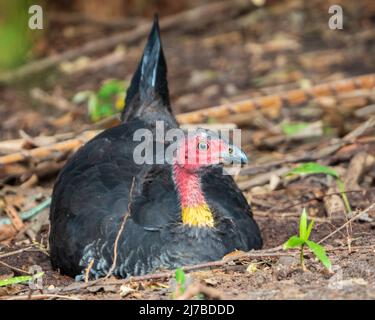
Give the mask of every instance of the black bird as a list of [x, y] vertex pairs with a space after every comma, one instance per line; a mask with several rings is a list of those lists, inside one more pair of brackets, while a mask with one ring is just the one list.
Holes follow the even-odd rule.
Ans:
[[[101, 277], [108, 273], [113, 263], [115, 240], [118, 235], [116, 262], [112, 274], [124, 278], [130, 275], [140, 275], [161, 269], [177, 267], [216, 260], [237, 249], [245, 251], [261, 248], [262, 242], [259, 229], [252, 216], [251, 208], [230, 175], [223, 175], [221, 162], [243, 161], [247, 158], [240, 149], [210, 131], [199, 129], [191, 135], [185, 134], [177, 140], [176, 147], [170, 158], [163, 156], [164, 164], [136, 163], [134, 154], [141, 143], [134, 138], [137, 131], [147, 130], [153, 134], [149, 147], [172, 145], [154, 138], [157, 128], [157, 121], [163, 122], [166, 130], [179, 128], [171, 110], [167, 80], [167, 69], [162, 47], [158, 22], [156, 17], [142, 57], [127, 92], [126, 106], [122, 114], [122, 125], [106, 130], [78, 150], [61, 171], [54, 187], [50, 215], [50, 243], [52, 266], [71, 277], [82, 274], [91, 262], [90, 276]], [[187, 160], [192, 153], [198, 157], [193, 161]], [[128, 215], [122, 231], [120, 227], [126, 214]], [[155, 151], [151, 154], [155, 163]]]

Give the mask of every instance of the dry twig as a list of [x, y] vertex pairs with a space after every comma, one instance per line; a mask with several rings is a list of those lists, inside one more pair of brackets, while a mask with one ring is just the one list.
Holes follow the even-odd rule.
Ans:
[[344, 224], [328, 235], [319, 241], [318, 244], [319, 244], [325, 241], [344, 228], [348, 225], [353, 221], [360, 217], [362, 214], [366, 214], [367, 213], [374, 208], [375, 208], [375, 203], [373, 203], [373, 204], [366, 208], [365, 210], [361, 211], [354, 216], [350, 219], [345, 222]]
[[134, 176], [132, 182], [131, 187], [129, 193], [129, 197], [127, 210], [124, 216], [118, 232], [115, 239], [114, 246], [114, 253], [112, 265], [107, 274], [103, 279], [106, 279], [110, 277], [116, 267], [118, 252], [117, 254], [118, 246], [118, 242], [121, 236], [128, 218], [130, 214], [130, 209], [132, 202], [132, 198], [135, 181], [135, 180]]

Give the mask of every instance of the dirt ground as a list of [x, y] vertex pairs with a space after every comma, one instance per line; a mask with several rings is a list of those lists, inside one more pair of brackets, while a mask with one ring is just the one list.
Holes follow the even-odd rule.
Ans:
[[[208, 286], [219, 290], [226, 299], [349, 299], [375, 299], [375, 249], [374, 227], [367, 224], [355, 223], [353, 227], [354, 239], [352, 253], [348, 252], [345, 242], [345, 233], [327, 242], [325, 247], [333, 264], [333, 270], [331, 274], [311, 256], [306, 260], [308, 271], [302, 271], [297, 256], [286, 256], [253, 260], [245, 259], [219, 269], [197, 271], [188, 274], [188, 283], [200, 282]], [[84, 299], [170, 299], [173, 292], [173, 280], [165, 280], [140, 281], [129, 286], [135, 291], [121, 298], [119, 286], [104, 286], [100, 288], [94, 288], [95, 293], [87, 292], [76, 294], [69, 296]], [[32, 249], [21, 254], [2, 259], [6, 264], [26, 270], [33, 265], [39, 265], [45, 273], [43, 281], [44, 293], [54, 293], [54, 289], [72, 284], [74, 280], [69, 277], [61, 275], [52, 270], [47, 254], [36, 249]], [[263, 218], [257, 217], [265, 241], [264, 248], [269, 248], [286, 241], [289, 236], [298, 232], [298, 224], [296, 219], [281, 218]], [[21, 285], [8, 288], [0, 288], [0, 294], [4, 296], [13, 295], [26, 295], [29, 291], [28, 287]], [[328, 223], [318, 225], [312, 239], [321, 239], [332, 231], [335, 226]], [[0, 267], [0, 274], [2, 278], [12, 274], [8, 267]], [[23, 248], [22, 245], [3, 249], [2, 253]], [[345, 221], [337, 221], [338, 227]], [[250, 271], [249, 265], [253, 266]]]
[[[176, 114], [286, 90], [298, 86], [311, 85], [375, 72], [375, 6], [372, 0], [362, 2], [340, 1], [345, 11], [345, 29], [333, 31], [327, 27], [328, 16], [327, 1], [300, 1], [296, 0], [264, 7], [213, 23], [203, 28], [198, 25], [189, 31], [173, 30], [162, 34], [169, 71], [169, 82], [173, 109]], [[347, 222], [344, 211], [330, 212], [329, 194], [337, 192], [334, 181], [324, 175], [316, 175], [288, 180], [279, 177], [274, 186], [271, 178], [255, 184], [260, 175], [283, 168], [292, 168], [291, 164], [283, 161], [300, 150], [312, 155], [332, 141], [337, 141], [370, 118], [356, 111], [375, 104], [374, 88], [370, 93], [328, 97], [323, 101], [310, 101], [298, 107], [286, 107], [273, 117], [256, 114], [237, 125], [243, 130], [243, 142], [251, 160], [252, 172], [235, 178], [252, 206], [255, 218], [261, 229], [265, 249], [274, 248], [282, 244], [291, 236], [298, 233], [299, 216], [303, 207], [307, 208], [309, 217], [316, 220], [311, 239], [318, 242]], [[334, 268], [330, 273], [306, 250], [306, 271], [301, 271], [296, 250], [286, 257], [285, 251], [279, 250], [280, 256], [251, 258], [243, 258], [219, 268], [201, 270], [187, 273], [188, 283], [199, 282], [227, 299], [375, 299], [375, 210], [370, 210], [367, 216], [354, 220], [348, 234], [345, 226], [323, 242]], [[30, 98], [30, 88], [35, 87], [41, 88], [50, 94], [70, 100], [75, 93], [84, 90], [96, 90], [104, 80], [112, 78], [129, 80], [143, 49], [143, 41], [125, 48], [127, 60], [101, 68], [63, 75], [53, 72], [34, 79], [31, 87], [28, 82], [0, 87], [0, 141], [16, 139], [22, 136], [54, 135], [65, 132], [77, 132], [92, 126], [84, 105], [69, 113], [41, 103]], [[48, 255], [48, 208], [31, 220], [24, 222], [25, 228], [0, 243], [0, 280], [21, 274], [31, 266], [39, 265], [45, 273], [43, 277], [43, 290], [32, 292], [44, 299], [61, 298], [98, 299], [170, 299], [174, 285], [173, 280], [165, 279], [138, 281], [126, 285], [132, 290], [124, 294], [117, 284], [65, 293], [54, 289], [71, 285], [75, 281], [52, 270]], [[5, 204], [10, 202], [17, 212], [29, 210], [49, 197], [56, 175], [70, 153], [65, 153], [53, 158], [54, 166], [47, 164], [48, 170], [37, 170], [41, 164], [30, 160], [20, 165], [0, 166], [0, 219], [5, 217]], [[102, 37], [116, 31], [98, 26], [75, 25], [53, 22], [40, 45], [40, 57], [79, 46], [90, 39]], [[374, 131], [360, 140], [339, 149], [322, 161], [347, 177], [353, 172], [358, 154], [366, 154], [369, 159], [375, 157]], [[355, 214], [375, 203], [375, 167], [369, 164], [347, 188], [350, 204]], [[270, 125], [279, 128], [283, 121], [323, 122], [324, 132], [321, 136], [300, 140], [286, 140], [270, 129]], [[0, 299], [26, 298], [30, 290], [27, 285], [0, 287]], [[109, 52], [102, 52], [90, 58], [92, 63]], [[272, 161], [281, 161], [281, 165], [266, 167]], [[37, 181], [30, 182], [33, 174], [37, 174]], [[351, 250], [348, 249], [348, 236], [351, 240]], [[6, 255], [19, 249], [19, 254]]]

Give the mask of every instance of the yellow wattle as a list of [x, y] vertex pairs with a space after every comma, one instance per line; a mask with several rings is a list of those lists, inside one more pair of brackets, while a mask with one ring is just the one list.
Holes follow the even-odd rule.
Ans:
[[203, 204], [198, 206], [190, 207], [182, 207], [182, 220], [183, 224], [187, 224], [191, 226], [204, 227], [214, 227], [214, 222], [213, 215], [210, 209], [207, 204]]

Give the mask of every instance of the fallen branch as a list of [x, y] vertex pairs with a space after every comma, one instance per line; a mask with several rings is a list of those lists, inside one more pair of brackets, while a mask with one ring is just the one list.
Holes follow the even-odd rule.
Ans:
[[[316, 200], [319, 200], [336, 195], [342, 195], [342, 192], [334, 192], [330, 193], [327, 193], [320, 196], [314, 196], [313, 198], [306, 200], [300, 201], [294, 204], [283, 207], [273, 207], [269, 210], [266, 211], [267, 216], [269, 212], [276, 212], [276, 211], [280, 212], [285, 211], [297, 206], [303, 205]], [[346, 194], [355, 193], [365, 193], [372, 190], [375, 190], [375, 186], [374, 188], [363, 189], [359, 190], [346, 190], [345, 192]], [[291, 199], [288, 203], [293, 202], [293, 200], [298, 200], [299, 198], [295, 199]], [[300, 216], [300, 212], [295, 214], [299, 217]]]
[[[299, 105], [306, 102], [312, 97], [334, 96], [341, 92], [347, 92], [354, 91], [358, 89], [371, 89], [375, 87], [375, 74], [366, 75], [344, 79], [314, 86], [307, 89], [299, 89], [291, 90], [274, 95], [270, 95], [222, 105], [198, 110], [177, 115], [177, 119], [179, 123], [195, 123], [204, 122], [211, 118], [224, 118], [234, 114], [248, 113], [255, 110], [260, 109], [268, 112], [270, 109], [279, 110], [285, 105]], [[361, 134], [355, 133], [357, 135]]]
[[15, 139], [3, 141], [0, 141], [0, 153], [4, 153], [6, 154], [18, 152], [24, 150], [25, 146], [31, 146], [38, 147], [47, 146], [59, 142], [74, 138], [77, 134], [75, 132], [71, 132], [67, 133], [57, 134], [53, 136], [41, 136], [31, 137], [22, 131], [20, 131], [21, 139]]
[[321, 147], [315, 152], [310, 150], [301, 154], [292, 155], [287, 155], [284, 159], [272, 162], [259, 165], [248, 166], [240, 170], [240, 175], [248, 175], [261, 170], [268, 171], [273, 167], [290, 163], [306, 162], [311, 161], [315, 161], [323, 159], [331, 155], [346, 145], [353, 143], [355, 143], [356, 139], [363, 135], [367, 130], [375, 128], [375, 116], [369, 119], [365, 122], [360, 125], [355, 129], [340, 139], [332, 139], [330, 143], [326, 147]]
[[8, 268], [21, 274], [23, 274], [30, 275], [31, 273], [24, 270], [10, 265], [2, 261], [0, 261], [0, 264]]
[[30, 247], [28, 247], [17, 250], [11, 252], [3, 253], [5, 254], [0, 254], [0, 259], [3, 258], [18, 254], [28, 250], [32, 249], [31, 245]]
[[80, 137], [73, 139], [68, 140], [47, 146], [45, 146], [29, 150], [24, 150], [24, 151], [11, 154], [0, 157], [0, 166], [17, 162], [22, 161], [33, 158], [41, 158], [48, 157], [51, 153], [58, 152], [66, 152], [74, 150], [81, 146], [85, 142], [93, 138], [93, 137], [99, 133], [96, 131], [88, 131], [83, 133]]
[[5, 209], [5, 211], [7, 215], [10, 222], [14, 228], [16, 232], [18, 232], [24, 228], [24, 224], [23, 224], [22, 220], [18, 214], [18, 213], [14, 206], [10, 205], [8, 205]]
[[[19, 217], [22, 221], [27, 220], [32, 218], [41, 212], [45, 209], [50, 206], [51, 202], [51, 196], [44, 201], [38, 205], [31, 209], [23, 212], [19, 214]], [[0, 226], [4, 224], [10, 224], [11, 222], [12, 221], [8, 218], [1, 218], [0, 221]]]
[[37, 294], [35, 295], [23, 295], [7, 297], [0, 298], [0, 300], [38, 300], [55, 299], [74, 300], [81, 300], [77, 297], [73, 296], [62, 295], [52, 294]]

